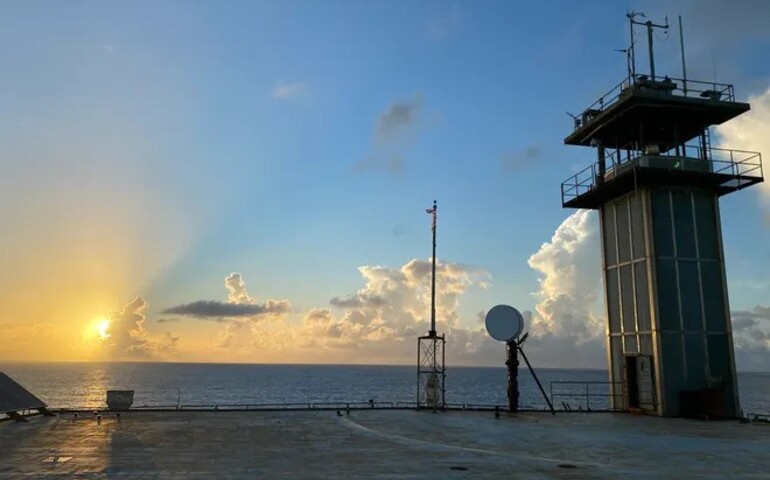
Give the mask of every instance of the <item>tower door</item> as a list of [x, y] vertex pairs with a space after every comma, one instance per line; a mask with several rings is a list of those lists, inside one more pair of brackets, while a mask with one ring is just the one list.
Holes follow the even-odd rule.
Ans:
[[652, 356], [639, 355], [636, 362], [637, 374], [637, 389], [638, 393], [639, 407], [644, 410], [654, 410], [655, 408], [653, 379]]
[[654, 393], [652, 371], [652, 360], [650, 356], [642, 355], [626, 355], [624, 359], [625, 371], [625, 391], [627, 402], [627, 408], [631, 409], [654, 410]]

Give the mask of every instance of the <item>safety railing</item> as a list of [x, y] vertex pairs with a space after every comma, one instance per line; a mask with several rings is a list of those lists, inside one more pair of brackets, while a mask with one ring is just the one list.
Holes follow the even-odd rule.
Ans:
[[616, 396], [615, 389], [622, 391], [622, 382], [598, 381], [552, 381], [550, 385], [550, 396], [555, 408], [560, 408], [565, 411], [608, 411], [623, 410], [615, 406], [615, 398], [619, 396], [622, 400], [622, 393]]
[[575, 131], [589, 123], [599, 114], [617, 102], [620, 98], [635, 92], [646, 92], [674, 96], [726, 102], [735, 102], [734, 85], [705, 81], [673, 78], [666, 76], [653, 80], [648, 75], [636, 74], [625, 78], [578, 115], [573, 117]]
[[[130, 411], [146, 412], [159, 411], [195, 412], [206, 411], [296, 411], [335, 410], [343, 411], [350, 410], [394, 410], [417, 409], [417, 402], [401, 401], [370, 401], [366, 402], [294, 402], [272, 403], [244, 403], [188, 404], [175, 405], [171, 404], [145, 405], [131, 406]], [[488, 403], [447, 403], [444, 409], [449, 410], [484, 411], [503, 411], [507, 409], [507, 405]], [[92, 412], [97, 413], [106, 411], [106, 407], [75, 407], [54, 409], [58, 412]], [[524, 405], [519, 408], [523, 411], [545, 411], [545, 407], [537, 407]]]
[[715, 174], [726, 176], [724, 183], [729, 183], [730, 187], [736, 189], [763, 179], [762, 155], [758, 152], [710, 147], [704, 150], [701, 145], [687, 145], [667, 151], [648, 154], [638, 150], [616, 150], [608, 151], [605, 161], [604, 172], [601, 172], [598, 161], [580, 171], [561, 184], [563, 204], [592, 191], [596, 186], [601, 174], [605, 183], [632, 168], [653, 168]]

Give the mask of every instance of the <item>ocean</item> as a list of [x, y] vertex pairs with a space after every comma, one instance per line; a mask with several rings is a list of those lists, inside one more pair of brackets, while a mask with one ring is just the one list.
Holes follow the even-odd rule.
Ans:
[[[416, 368], [412, 366], [217, 364], [168, 363], [0, 363], [0, 370], [5, 372], [53, 408], [96, 408], [105, 406], [105, 391], [109, 389], [129, 389], [135, 391], [134, 406], [206, 405], [315, 403], [416, 402]], [[506, 392], [507, 380], [505, 368], [489, 367], [447, 367], [446, 398], [448, 403], [458, 405], [507, 405]], [[770, 414], [770, 373], [740, 373], [738, 377], [742, 409], [748, 413]], [[587, 382], [606, 382], [608, 377], [606, 370], [564, 369], [536, 369], [546, 392], [550, 394], [552, 382], [566, 381]], [[545, 403], [529, 371], [520, 368], [520, 406], [532, 408], [546, 408]], [[572, 408], [585, 407], [585, 385], [553, 385], [554, 392], [575, 392], [573, 396], [555, 398], [558, 407], [565, 400]], [[589, 388], [591, 407], [595, 409], [607, 407], [607, 385], [593, 384]]]

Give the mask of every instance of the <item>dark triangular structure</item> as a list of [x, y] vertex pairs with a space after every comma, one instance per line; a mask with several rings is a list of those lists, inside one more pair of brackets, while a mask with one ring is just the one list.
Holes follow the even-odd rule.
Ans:
[[17, 421], [25, 421], [24, 416], [19, 412], [34, 410], [46, 415], [53, 415], [47, 408], [47, 404], [26, 389], [3, 372], [0, 372], [0, 412], [4, 413], [9, 417]]

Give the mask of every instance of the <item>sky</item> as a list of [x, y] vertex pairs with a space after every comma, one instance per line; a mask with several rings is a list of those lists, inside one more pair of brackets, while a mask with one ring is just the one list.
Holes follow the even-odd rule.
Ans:
[[[604, 367], [606, 360], [596, 212], [564, 210], [559, 184], [594, 159], [592, 150], [562, 145], [573, 124], [565, 111], [580, 112], [625, 75], [626, 11], [643, 11], [652, 19], [684, 17], [689, 77], [733, 83], [739, 100], [752, 102], [752, 112], [715, 130], [718, 144], [770, 154], [769, 3], [762, 1], [595, 1], [589, 9], [581, 2], [405, 1], [371, 2], [145, 1], [4, 2], [0, 19], [0, 224], [0, 361], [134, 360], [220, 362], [413, 364], [416, 336], [428, 330], [431, 245], [429, 207], [438, 200], [438, 326], [448, 337], [449, 365], [501, 365], [505, 347], [487, 338], [483, 328], [483, 313], [496, 304], [511, 304], [526, 313], [532, 358], [540, 366]], [[721, 199], [721, 216], [739, 370], [770, 370], [770, 187], [762, 185]], [[656, 35], [658, 71], [680, 76], [678, 38], [675, 31]]]

